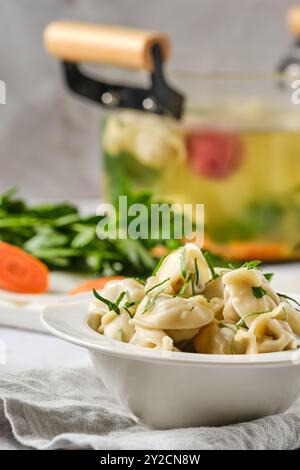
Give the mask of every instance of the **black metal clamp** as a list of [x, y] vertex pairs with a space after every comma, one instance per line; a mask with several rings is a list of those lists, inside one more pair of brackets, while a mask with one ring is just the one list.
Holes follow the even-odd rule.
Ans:
[[168, 115], [179, 119], [182, 115], [183, 111], [184, 97], [181, 93], [172, 88], [167, 82], [164, 76], [162, 65], [162, 59], [161, 50], [159, 45], [152, 46], [153, 70], [150, 75], [151, 83], [149, 88], [142, 88], [125, 85], [116, 84], [112, 84], [89, 77], [82, 73], [77, 63], [63, 61], [63, 66], [66, 82], [69, 88], [74, 92], [107, 108], [126, 108], [146, 111], [163, 115]]

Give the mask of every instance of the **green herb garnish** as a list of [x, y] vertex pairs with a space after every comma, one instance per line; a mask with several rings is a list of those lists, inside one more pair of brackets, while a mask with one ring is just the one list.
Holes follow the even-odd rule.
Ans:
[[[186, 290], [188, 286], [188, 285], [191, 281], [191, 274], [189, 274], [186, 279], [178, 294], [176, 295], [179, 297], [183, 297]], [[192, 285], [193, 287], [193, 282]]]
[[274, 275], [274, 273], [270, 273], [272, 272], [268, 273], [265, 273], [263, 274], [266, 280], [269, 282], [271, 281]]
[[144, 284], [146, 284], [144, 279], [138, 277], [134, 277], [131, 279], [133, 279], [137, 282], [144, 286], [146, 285]]
[[241, 267], [249, 269], [257, 269], [259, 265], [260, 267], [261, 261], [259, 260], [251, 260], [253, 261], [248, 261], [244, 263]]
[[260, 286], [252, 286], [252, 290], [253, 294], [256, 298], [262, 298], [265, 294], [266, 296], [266, 290]]
[[116, 303], [116, 304], [118, 307], [126, 294], [126, 291], [122, 291], [124, 292], [121, 292], [115, 303]]
[[289, 300], [293, 301], [294, 303], [300, 307], [300, 303], [298, 301], [291, 297], [287, 295], [279, 293], [277, 293], [278, 296], [286, 299]]
[[157, 273], [159, 269], [164, 261], [166, 257], [167, 256], [162, 256], [159, 261], [154, 270], [152, 273], [152, 276], [155, 276]]
[[108, 307], [110, 311], [114, 311], [118, 316], [120, 314], [120, 310], [117, 304], [103, 297], [94, 289], [93, 288], [93, 293], [96, 298], [101, 301], [108, 306]]
[[186, 252], [185, 247], [183, 247], [180, 254], [180, 266], [182, 277], [185, 279], [187, 275], [186, 266]]
[[220, 275], [215, 272], [215, 269], [209, 253], [207, 252], [209, 251], [205, 251], [204, 254], [204, 256], [206, 260], [208, 265], [213, 279], [220, 277]]
[[220, 321], [218, 324], [218, 327], [222, 329], [223, 328], [227, 328], [231, 329], [229, 326], [224, 323], [225, 322]]
[[198, 285], [200, 276], [199, 277], [199, 273], [198, 262], [196, 258], [194, 259], [195, 273], [195, 284]]
[[169, 279], [170, 281], [170, 277], [168, 277], [168, 278], [157, 284], [152, 287], [145, 292], [147, 296], [151, 291], [152, 291], [158, 287], [162, 285], [168, 281]]

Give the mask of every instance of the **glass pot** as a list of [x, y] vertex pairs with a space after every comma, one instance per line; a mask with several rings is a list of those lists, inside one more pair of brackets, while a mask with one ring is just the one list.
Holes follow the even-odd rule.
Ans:
[[155, 200], [182, 203], [203, 203], [205, 207], [205, 245], [214, 252], [231, 259], [252, 259], [277, 260], [300, 258], [300, 105], [292, 104], [292, 79], [282, 76], [204, 76], [182, 73], [174, 74], [172, 81], [188, 92], [187, 108], [182, 119], [178, 121], [152, 114], [129, 110], [108, 112], [104, 118], [102, 141], [106, 186], [105, 196], [114, 201], [121, 195], [143, 190], [151, 191]]

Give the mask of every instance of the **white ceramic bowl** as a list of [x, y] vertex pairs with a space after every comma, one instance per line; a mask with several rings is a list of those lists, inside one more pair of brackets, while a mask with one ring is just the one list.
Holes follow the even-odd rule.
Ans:
[[236, 355], [232, 356], [169, 352], [146, 349], [123, 343], [100, 335], [88, 326], [88, 296], [80, 296], [86, 300], [57, 304], [46, 307], [41, 317], [42, 324], [56, 336], [88, 349], [97, 374], [102, 380], [111, 394], [134, 417], [149, 425], [159, 428], [185, 427], [205, 425], [220, 425], [244, 421], [285, 411], [296, 399], [300, 394], [300, 350], [254, 355]]

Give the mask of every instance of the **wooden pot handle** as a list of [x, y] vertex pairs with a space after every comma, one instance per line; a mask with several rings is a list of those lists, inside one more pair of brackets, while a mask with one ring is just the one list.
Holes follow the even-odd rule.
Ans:
[[300, 37], [300, 5], [295, 5], [288, 10], [287, 17], [287, 24], [289, 29], [296, 37]]
[[112, 26], [85, 23], [69, 21], [57, 21], [49, 24], [46, 28], [44, 34], [44, 40], [45, 46], [50, 54], [62, 60], [73, 62], [81, 62], [105, 64], [122, 67], [151, 70], [152, 68], [152, 62], [151, 49], [153, 45], [159, 44], [161, 48], [163, 62], [169, 58], [170, 44], [169, 39], [162, 33]]

